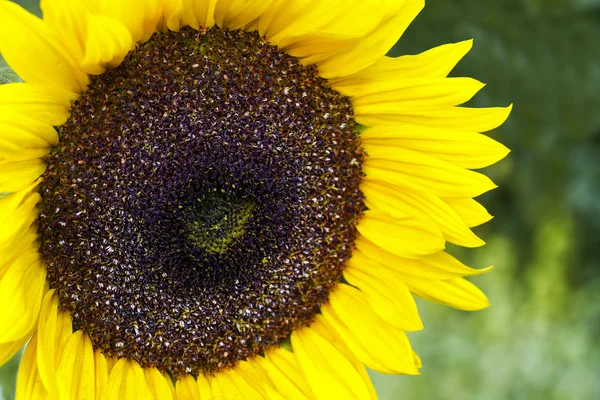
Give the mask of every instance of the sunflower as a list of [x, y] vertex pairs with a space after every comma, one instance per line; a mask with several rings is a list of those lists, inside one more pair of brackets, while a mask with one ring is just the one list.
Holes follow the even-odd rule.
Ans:
[[390, 58], [385, 55], [422, 8], [422, 0], [110, 0], [86, 1], [42, 1], [43, 20], [8, 1], [0, 1], [0, 52], [24, 82], [0, 85], [0, 193], [0, 258], [0, 365], [27, 343], [18, 374], [18, 399], [363, 399], [376, 398], [366, 367], [388, 374], [418, 374], [421, 362], [410, 346], [405, 332], [423, 329], [412, 295], [469, 311], [489, 306], [484, 294], [463, 277], [481, 274], [444, 252], [446, 242], [473, 248], [485, 244], [469, 229], [492, 218], [473, 198], [496, 187], [486, 176], [473, 171], [502, 159], [509, 150], [481, 133], [498, 127], [507, 117], [511, 108], [459, 108], [484, 86], [476, 80], [446, 76], [471, 47], [471, 41], [443, 45], [418, 55]]

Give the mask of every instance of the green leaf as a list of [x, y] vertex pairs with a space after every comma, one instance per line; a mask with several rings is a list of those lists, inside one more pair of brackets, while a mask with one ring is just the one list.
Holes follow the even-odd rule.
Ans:
[[16, 82], [20, 82], [22, 81], [19, 77], [10, 67], [6, 66], [0, 66], [0, 84], [12, 83]]
[[17, 82], [22, 82], [22, 81], [18, 75], [8, 66], [0, 54], [0, 84], [12, 83]]

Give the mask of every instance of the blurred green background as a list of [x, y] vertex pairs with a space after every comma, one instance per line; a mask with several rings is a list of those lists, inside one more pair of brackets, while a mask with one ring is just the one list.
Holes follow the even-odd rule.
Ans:
[[[473, 267], [497, 266], [493, 271], [473, 280], [490, 296], [492, 307], [482, 312], [467, 313], [422, 301], [418, 303], [426, 330], [410, 334], [413, 346], [423, 360], [422, 376], [396, 377], [372, 373], [381, 400], [412, 399], [498, 399], [591, 400], [600, 398], [600, 0], [429, 0], [424, 10], [392, 51], [392, 55], [413, 54], [444, 43], [475, 38], [474, 48], [451, 75], [471, 76], [489, 84], [471, 103], [476, 106], [516, 104], [509, 121], [490, 135], [513, 149], [508, 158], [486, 171], [500, 187], [479, 199], [496, 218], [475, 231], [489, 244], [475, 251], [452, 247], [451, 252]], [[17, 359], [0, 369], [0, 399], [13, 399]], [[15, 78], [0, 64], [0, 82]], [[38, 14], [37, 1], [18, 1]]]

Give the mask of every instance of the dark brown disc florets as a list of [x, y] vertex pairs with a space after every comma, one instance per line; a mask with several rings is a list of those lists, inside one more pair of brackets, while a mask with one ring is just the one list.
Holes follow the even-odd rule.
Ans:
[[158, 34], [129, 54], [120, 67], [92, 79], [88, 91], [75, 102], [70, 120], [60, 128], [60, 144], [49, 157], [41, 192], [43, 196], [39, 225], [42, 255], [48, 266], [49, 282], [59, 295], [61, 308], [71, 312], [75, 326], [88, 332], [94, 345], [106, 354], [127, 357], [174, 374], [214, 372], [236, 363], [286, 339], [292, 331], [310, 322], [340, 277], [355, 237], [355, 227], [363, 206], [359, 187], [362, 158], [349, 101], [328, 87], [314, 67], [304, 67], [254, 34], [213, 29], [202, 33], [188, 29]]

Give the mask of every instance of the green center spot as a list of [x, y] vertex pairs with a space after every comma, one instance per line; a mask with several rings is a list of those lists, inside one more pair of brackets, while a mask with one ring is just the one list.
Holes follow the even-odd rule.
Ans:
[[198, 249], [204, 250], [211, 254], [221, 254], [226, 251], [234, 240], [244, 235], [249, 218], [253, 215], [256, 205], [253, 200], [246, 198], [239, 198], [222, 193], [213, 193], [196, 200], [191, 214], [186, 222], [188, 233], [188, 238], [191, 244]]

